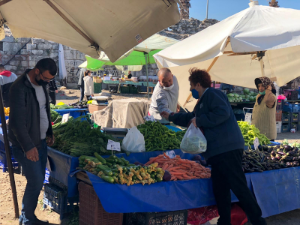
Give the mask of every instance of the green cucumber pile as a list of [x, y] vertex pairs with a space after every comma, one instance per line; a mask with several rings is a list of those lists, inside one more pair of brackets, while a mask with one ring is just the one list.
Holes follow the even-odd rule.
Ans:
[[128, 186], [139, 183], [143, 185], [150, 184], [163, 181], [163, 177], [165, 171], [157, 167], [159, 165], [156, 163], [152, 164], [146, 167], [146, 166], [131, 164], [126, 159], [122, 158], [112, 155], [106, 159], [102, 158], [98, 153], [94, 153], [95, 157], [83, 156], [85, 155], [79, 157], [79, 169], [82, 169], [92, 173], [103, 179], [105, 181], [111, 183], [121, 184], [125, 184]]
[[105, 134], [101, 131], [101, 127], [96, 128], [92, 128], [91, 124], [86, 120], [80, 121], [87, 116], [75, 118], [70, 118], [67, 122], [63, 124], [60, 122], [52, 126], [55, 139], [55, 143], [52, 147], [57, 150], [69, 155], [77, 157], [84, 155], [93, 156], [94, 152], [104, 155], [111, 154], [111, 151], [106, 151], [108, 139], [116, 141], [112, 136]]
[[179, 149], [181, 141], [186, 131], [182, 131], [176, 132], [167, 128], [167, 127], [163, 125], [159, 122], [152, 122], [148, 121], [144, 123], [146, 124], [142, 124], [138, 126], [137, 125], [138, 130], [143, 134], [145, 141], [146, 152], [147, 151], [162, 151], [166, 150]]

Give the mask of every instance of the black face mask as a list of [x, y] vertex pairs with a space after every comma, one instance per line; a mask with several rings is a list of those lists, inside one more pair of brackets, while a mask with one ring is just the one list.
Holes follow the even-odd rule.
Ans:
[[40, 80], [37, 79], [37, 77], [35, 77], [35, 80], [39, 86], [45, 86], [50, 82], [45, 81], [40, 78]]

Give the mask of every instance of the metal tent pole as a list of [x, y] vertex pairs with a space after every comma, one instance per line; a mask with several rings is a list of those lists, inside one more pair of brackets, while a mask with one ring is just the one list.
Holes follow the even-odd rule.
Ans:
[[147, 82], [147, 95], [149, 101], [149, 87], [148, 72], [148, 53], [145, 53], [144, 51], [145, 59], [146, 70]]
[[19, 210], [17, 198], [17, 194], [16, 189], [14, 176], [11, 158], [11, 156], [8, 138], [7, 135], [7, 128], [4, 110], [4, 106], [3, 101], [1, 84], [0, 86], [0, 113], [2, 125], [3, 135], [5, 148], [7, 164], [9, 173], [10, 181], [13, 197], [14, 206], [15, 212], [15, 218], [19, 218]]

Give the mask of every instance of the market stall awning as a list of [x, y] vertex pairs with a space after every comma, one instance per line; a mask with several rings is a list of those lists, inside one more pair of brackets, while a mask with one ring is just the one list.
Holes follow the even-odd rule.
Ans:
[[[212, 80], [244, 87], [255, 88], [254, 79], [261, 76], [263, 72], [268, 77], [276, 79], [279, 86], [283, 85], [299, 76], [300, 64], [300, 28], [299, 24], [300, 16], [300, 11], [298, 10], [255, 5], [228, 18], [154, 55], [154, 57], [159, 67], [169, 67], [177, 77], [180, 84], [180, 91], [179, 100], [180, 104], [185, 105], [190, 96], [188, 76], [189, 76], [188, 70], [193, 67], [197, 67], [201, 69], [207, 69], [212, 76]], [[185, 107], [191, 111], [195, 105], [195, 99], [188, 102]]]
[[[15, 38], [32, 37], [40, 38], [54, 41], [73, 48], [98, 59], [100, 51], [104, 51], [112, 61], [115, 61], [127, 51], [153, 34], [180, 21], [180, 17], [177, 4], [177, 0], [170, 0], [166, 1], [162, 0], [124, 0], [120, 1], [102, 0], [24, 0], [6, 0], [0, 2], [0, 25], [7, 24], [11, 30]], [[4, 33], [2, 28], [2, 38]]]
[[[123, 55], [115, 62], [111, 62], [110, 58], [103, 52], [100, 53], [100, 56], [97, 60], [89, 56], [86, 56], [87, 62], [85, 68], [92, 70], [100, 69], [104, 65], [121, 65], [123, 66], [138, 65], [155, 64], [155, 59], [154, 61], [153, 55], [166, 48], [178, 42], [178, 40], [160, 35], [159, 34], [155, 34], [139, 44]], [[149, 61], [147, 63], [145, 57], [147, 53]]]

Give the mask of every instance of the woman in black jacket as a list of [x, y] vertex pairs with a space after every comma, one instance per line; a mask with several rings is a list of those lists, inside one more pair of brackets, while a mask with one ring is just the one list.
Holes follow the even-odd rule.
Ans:
[[188, 126], [190, 122], [202, 130], [207, 140], [207, 151], [201, 154], [212, 167], [211, 175], [213, 186], [213, 190], [217, 205], [220, 217], [217, 225], [231, 225], [231, 195], [230, 190], [232, 190], [239, 200], [242, 207], [252, 224], [259, 225], [265, 225], [266, 223], [262, 216], [261, 210], [254, 197], [248, 187], [245, 175], [242, 169], [242, 157], [244, 149], [244, 140], [227, 97], [222, 91], [211, 88], [211, 76], [205, 71], [194, 68], [190, 70], [190, 90], [194, 98], [199, 100], [193, 112], [189, 113], [181, 113], [171, 114], [164, 112], [160, 115], [180, 126]]

